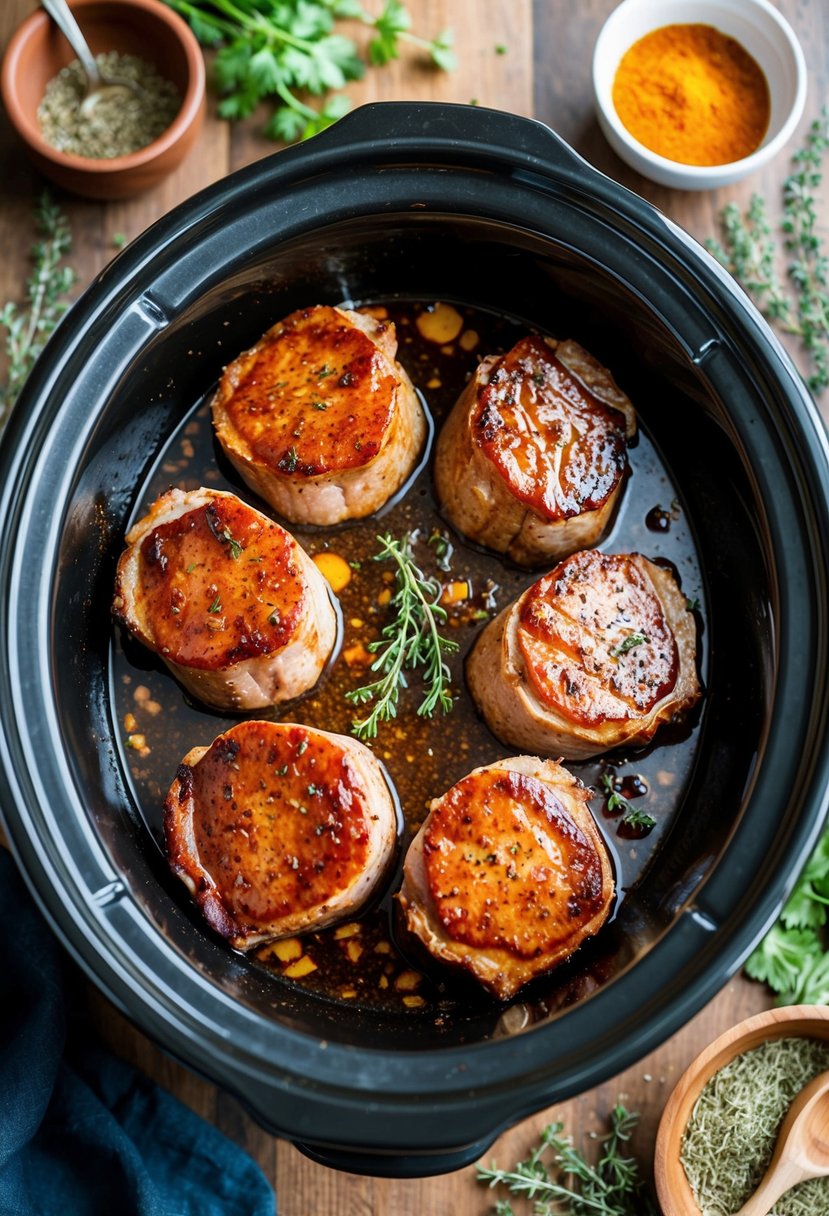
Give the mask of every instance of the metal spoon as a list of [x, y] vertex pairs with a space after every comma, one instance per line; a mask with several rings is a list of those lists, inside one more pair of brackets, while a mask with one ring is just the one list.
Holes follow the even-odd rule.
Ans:
[[802, 1089], [793, 1101], [781, 1126], [771, 1162], [758, 1188], [735, 1216], [766, 1216], [779, 1198], [793, 1186], [809, 1179], [829, 1175], [829, 1071], [822, 1073]]
[[107, 75], [102, 73], [74, 17], [65, 0], [41, 0], [42, 6], [52, 18], [69, 43], [79, 60], [87, 79], [86, 93], [81, 105], [81, 113], [85, 116], [90, 116], [97, 102], [103, 97], [118, 92], [128, 91], [139, 96], [143, 91], [137, 83], [126, 78]]

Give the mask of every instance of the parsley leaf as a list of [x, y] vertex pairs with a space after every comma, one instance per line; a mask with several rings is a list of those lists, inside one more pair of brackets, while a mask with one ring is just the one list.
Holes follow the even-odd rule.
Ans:
[[[165, 0], [168, 5], [185, 17], [202, 45], [217, 49], [213, 73], [221, 98], [218, 113], [231, 121], [249, 116], [263, 99], [273, 99], [277, 107], [264, 126], [265, 135], [289, 143], [322, 131], [346, 112], [350, 104], [342, 92], [348, 82], [362, 78], [367, 65], [379, 67], [398, 57], [402, 41], [428, 55], [436, 66], [449, 72], [455, 65], [451, 31], [443, 31], [430, 41], [411, 32], [411, 17], [403, 0], [387, 0], [378, 17], [369, 13], [358, 0]], [[373, 30], [365, 61], [354, 40], [336, 31], [337, 20], [354, 19]], [[321, 106], [312, 105], [303, 94], [325, 98]]]
[[239, 87], [246, 77], [253, 54], [253, 49], [251, 45], [243, 40], [235, 40], [221, 49], [217, 54], [214, 63], [214, 72], [217, 85], [222, 93], [227, 93]]
[[785, 907], [785, 924], [791, 928], [807, 928], [815, 930], [826, 924], [828, 899], [812, 881], [808, 880], [804, 876], [794, 889]]
[[791, 1004], [807, 1004], [821, 1005], [829, 1003], [829, 954], [824, 954], [819, 955], [815, 954], [809, 957], [798, 977], [797, 984], [792, 994]]
[[247, 70], [251, 83], [259, 95], [263, 95], [277, 91], [284, 80], [284, 72], [280, 65], [274, 52], [268, 47], [263, 47], [252, 55], [248, 62]]
[[195, 10], [189, 15], [189, 23], [198, 41], [205, 46], [214, 46], [221, 42], [224, 36], [224, 31], [221, 25], [208, 14]]
[[264, 134], [269, 138], [291, 144], [301, 138], [307, 119], [302, 113], [286, 105], [277, 108], [268, 121], [264, 129]]
[[745, 969], [749, 976], [767, 983], [778, 993], [789, 993], [794, 990], [805, 961], [821, 953], [820, 945], [816, 935], [810, 931], [785, 929], [778, 921], [769, 932], [747, 961]]
[[818, 1004], [829, 1003], [829, 954], [826, 929], [829, 900], [829, 829], [827, 829], [814, 850], [781, 912], [779, 919], [755, 949], [745, 965], [746, 974], [769, 985], [778, 996], [777, 1004], [813, 1003]]
[[376, 66], [381, 66], [398, 57], [398, 43], [399, 35], [410, 29], [411, 19], [405, 7], [399, 0], [387, 0], [386, 6], [374, 23], [376, 33], [369, 46], [369, 55], [371, 63]]
[[429, 52], [432, 60], [437, 67], [444, 71], [451, 72], [457, 67], [457, 58], [454, 51], [454, 32], [448, 29], [441, 32], [429, 45]]

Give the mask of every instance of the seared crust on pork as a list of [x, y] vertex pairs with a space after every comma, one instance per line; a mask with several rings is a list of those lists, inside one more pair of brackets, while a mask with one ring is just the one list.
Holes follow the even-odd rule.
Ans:
[[572, 555], [525, 591], [520, 598], [501, 612], [483, 631], [467, 661], [467, 685], [492, 732], [509, 745], [572, 759], [589, 757], [622, 745], [644, 745], [661, 724], [694, 705], [701, 693], [696, 667], [696, 625], [672, 573], [638, 554], [608, 555], [595, 550]]
[[127, 546], [117, 566], [113, 614], [137, 639], [161, 657], [178, 680], [196, 699], [219, 709], [255, 709], [287, 701], [310, 689], [317, 681], [337, 640], [337, 615], [327, 583], [309, 557], [286, 530], [230, 493], [204, 488], [186, 492], [174, 488], [161, 496], [126, 536]]
[[510, 999], [523, 984], [567, 959], [585, 939], [595, 934], [607, 918], [615, 894], [609, 855], [588, 807], [589, 793], [558, 763], [520, 755], [473, 771], [431, 804], [430, 814], [407, 852], [399, 900], [406, 926], [436, 959], [469, 972], [498, 999]]
[[597, 543], [611, 520], [627, 466], [627, 440], [635, 434], [636, 422], [632, 404], [603, 366], [574, 341], [556, 342], [533, 335], [521, 339], [505, 356], [485, 358], [453, 409], [437, 441], [434, 478], [439, 504], [446, 517], [463, 535], [527, 567], [546, 563]]
[[319, 305], [295, 312], [274, 326], [252, 347], [226, 367], [211, 406], [217, 439], [243, 480], [282, 515], [294, 523], [328, 525], [373, 514], [400, 488], [413, 469], [426, 435], [425, 415], [407, 373], [395, 359], [397, 344], [394, 324], [351, 310]]
[[384, 877], [395, 850], [398, 828], [395, 804], [383, 769], [368, 748], [353, 739], [290, 723], [246, 721], [218, 736], [209, 747], [195, 747], [185, 756], [166, 799], [164, 824], [168, 858], [173, 872], [186, 884], [210, 926], [240, 949], [323, 926], [358, 912]]

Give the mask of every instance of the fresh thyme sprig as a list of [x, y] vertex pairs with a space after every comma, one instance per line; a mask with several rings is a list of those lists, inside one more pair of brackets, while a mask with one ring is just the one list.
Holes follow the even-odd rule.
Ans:
[[783, 182], [782, 217], [783, 248], [790, 258], [787, 271], [794, 288], [794, 300], [788, 295], [776, 269], [777, 246], [768, 218], [766, 203], [761, 196], [754, 195], [744, 216], [735, 203], [729, 203], [721, 212], [722, 241], [710, 240], [706, 242], [709, 249], [753, 297], [765, 315], [785, 332], [799, 336], [811, 360], [811, 374], [806, 378], [810, 388], [817, 393], [829, 385], [829, 260], [824, 252], [823, 238], [819, 235], [815, 192], [821, 187], [823, 158], [829, 146], [829, 107], [824, 107], [819, 118], [811, 124], [803, 146], [793, 157], [794, 171]]
[[31, 251], [33, 269], [25, 284], [25, 304], [8, 301], [0, 312], [0, 327], [5, 333], [4, 349], [7, 360], [5, 380], [0, 383], [0, 425], [4, 422], [37, 358], [61, 317], [70, 305], [66, 297], [76, 280], [75, 271], [61, 263], [71, 246], [71, 236], [67, 219], [48, 193], [44, 191], [35, 207], [35, 224], [39, 237]]
[[[373, 29], [367, 52], [369, 65], [381, 66], [398, 57], [400, 43], [404, 41], [426, 52], [436, 66], [448, 71], [455, 66], [451, 31], [444, 31], [429, 41], [410, 32], [411, 18], [402, 0], [387, 0], [379, 16], [368, 13], [359, 0], [165, 0], [170, 6], [186, 18], [202, 45], [219, 49], [214, 64], [215, 79], [223, 98], [219, 106], [219, 115], [230, 120], [248, 117], [263, 99], [273, 98], [278, 105], [264, 129], [266, 136], [289, 143], [312, 136], [333, 123], [349, 109], [349, 100], [340, 92], [347, 83], [362, 77], [367, 66], [352, 39], [334, 31], [338, 19], [353, 19]], [[299, 94], [326, 96], [320, 109], [308, 104]]]
[[797, 288], [798, 332], [811, 356], [814, 370], [809, 382], [812, 388], [825, 388], [829, 382], [829, 295], [827, 291], [827, 273], [829, 261], [823, 251], [823, 238], [816, 232], [817, 220], [814, 191], [821, 186], [823, 157], [829, 147], [829, 108], [824, 107], [820, 119], [812, 123], [804, 145], [794, 156], [796, 171], [784, 181], [783, 193], [785, 248], [793, 257], [787, 272]]
[[643, 835], [650, 831], [656, 824], [655, 818], [646, 812], [634, 807], [624, 817], [621, 821], [621, 826], [632, 830], [641, 831]]
[[370, 669], [381, 674], [374, 682], [344, 694], [351, 703], [358, 705], [374, 704], [366, 718], [352, 722], [353, 733], [359, 738], [376, 738], [379, 723], [396, 717], [400, 689], [407, 686], [406, 671], [422, 668], [426, 692], [417, 711], [420, 716], [431, 716], [438, 708], [444, 713], [451, 712], [450, 671], [443, 657], [458, 650], [457, 643], [442, 636], [438, 628], [448, 617], [438, 602], [442, 590], [436, 580], [426, 577], [414, 562], [408, 540], [398, 541], [389, 534], [377, 537], [380, 548], [372, 561], [394, 561], [396, 589], [388, 606], [395, 617], [383, 630], [380, 639], [369, 644], [368, 650], [378, 655]]
[[[512, 1170], [478, 1167], [478, 1180], [492, 1187], [503, 1186], [513, 1195], [535, 1200], [534, 1211], [537, 1216], [655, 1216], [656, 1210], [639, 1176], [637, 1162], [622, 1151], [639, 1118], [618, 1103], [610, 1115], [610, 1131], [600, 1142], [600, 1153], [595, 1165], [591, 1165], [568, 1137], [562, 1136], [563, 1124], [554, 1122], [545, 1128], [535, 1149]], [[498, 1201], [495, 1206], [496, 1216], [515, 1216], [509, 1201]]]
[[601, 774], [600, 783], [606, 796], [607, 808], [610, 813], [618, 812], [624, 812], [629, 813], [635, 810], [631, 802], [618, 792], [615, 788], [613, 776], [607, 772]]
[[615, 789], [614, 779], [609, 772], [603, 772], [599, 781], [606, 796], [607, 809], [611, 814], [615, 812], [623, 812], [624, 816], [621, 821], [626, 828], [648, 830], [655, 826], [656, 821], [652, 816], [636, 807], [626, 798]]

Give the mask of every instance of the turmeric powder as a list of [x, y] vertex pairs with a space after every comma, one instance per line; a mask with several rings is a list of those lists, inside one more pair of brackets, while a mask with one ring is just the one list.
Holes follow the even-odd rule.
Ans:
[[770, 111], [769, 87], [763, 71], [738, 41], [705, 24], [675, 24], [656, 29], [635, 42], [622, 58], [613, 84], [613, 100], [618, 116], [631, 135], [651, 151], [674, 161], [691, 165], [715, 165], [731, 163], [750, 154], [760, 145], [768, 126]]

